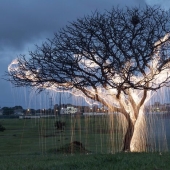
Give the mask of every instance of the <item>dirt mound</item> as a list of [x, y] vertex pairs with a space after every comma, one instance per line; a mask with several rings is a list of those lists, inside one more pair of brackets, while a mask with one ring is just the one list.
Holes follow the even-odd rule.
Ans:
[[58, 149], [50, 149], [49, 152], [52, 153], [57, 153], [55, 154], [59, 153], [68, 154], [81, 153], [85, 153], [83, 154], [88, 153], [90, 153], [90, 151], [86, 150], [82, 143], [78, 141], [74, 141], [70, 143], [65, 145]]

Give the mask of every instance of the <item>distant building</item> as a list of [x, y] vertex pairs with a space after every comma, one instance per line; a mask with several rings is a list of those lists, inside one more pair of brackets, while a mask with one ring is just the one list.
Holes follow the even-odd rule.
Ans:
[[23, 109], [15, 109], [14, 112], [15, 115], [23, 115], [24, 114]]
[[60, 112], [61, 116], [63, 114], [67, 114], [65, 115], [70, 114], [75, 114], [79, 111], [78, 110], [76, 107], [72, 106], [68, 106], [65, 108], [61, 108]]
[[164, 112], [165, 113], [170, 112], [170, 104], [169, 103], [161, 104], [160, 102], [156, 102], [152, 105], [149, 105], [145, 107], [145, 112]]

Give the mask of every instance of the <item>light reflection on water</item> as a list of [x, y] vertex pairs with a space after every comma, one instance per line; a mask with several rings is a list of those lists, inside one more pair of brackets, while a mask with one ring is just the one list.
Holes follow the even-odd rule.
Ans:
[[170, 113], [163, 114], [161, 113], [154, 113], [152, 114], [146, 114], [147, 127], [148, 133], [147, 142], [149, 146], [148, 147], [150, 151], [169, 151], [170, 149]]

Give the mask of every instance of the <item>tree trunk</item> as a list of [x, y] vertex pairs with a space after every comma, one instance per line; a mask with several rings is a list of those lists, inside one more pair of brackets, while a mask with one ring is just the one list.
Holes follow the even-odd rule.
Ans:
[[130, 151], [130, 145], [131, 141], [134, 131], [134, 125], [129, 117], [128, 121], [128, 125], [126, 133], [124, 138], [123, 145], [123, 149], [121, 150], [126, 151]]

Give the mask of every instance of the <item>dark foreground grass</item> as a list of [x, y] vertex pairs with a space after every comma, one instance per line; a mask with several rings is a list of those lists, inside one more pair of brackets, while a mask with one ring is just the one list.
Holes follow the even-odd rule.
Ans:
[[75, 155], [21, 155], [13, 156], [15, 155], [9, 156], [0, 156], [0, 169], [3, 170], [77, 170], [132, 170], [170, 170], [170, 153], [119, 153], [115, 154], [107, 154]]

